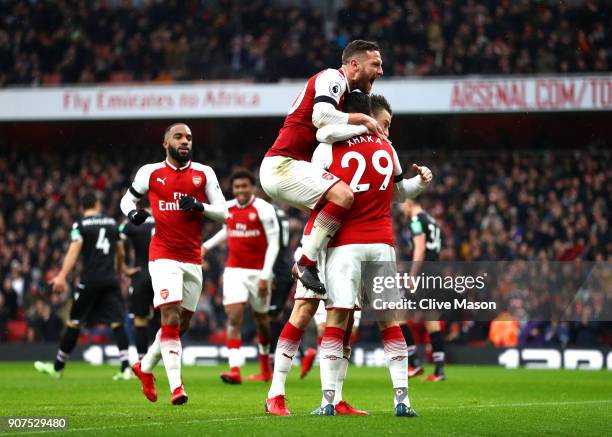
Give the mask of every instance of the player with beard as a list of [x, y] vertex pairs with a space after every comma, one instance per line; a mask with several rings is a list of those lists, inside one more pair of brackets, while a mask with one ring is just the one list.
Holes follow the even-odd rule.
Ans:
[[147, 194], [155, 222], [155, 231], [149, 247], [149, 270], [154, 292], [153, 305], [161, 311], [161, 327], [147, 354], [131, 368], [141, 381], [144, 395], [153, 403], [158, 399], [154, 382], [153, 369], [162, 357], [168, 378], [172, 395], [171, 402], [176, 405], [184, 404], [188, 398], [183, 385], [181, 374], [181, 364], [182, 348], [180, 335], [188, 328], [202, 290], [202, 276], [200, 246], [202, 241], [202, 228], [205, 217], [223, 223], [227, 217], [227, 206], [212, 167], [191, 161], [192, 151], [192, 132], [186, 124], [177, 123], [168, 127], [164, 133], [163, 146], [166, 152], [166, 159], [161, 162], [142, 166], [137, 172], [132, 184], [121, 200], [121, 209], [131, 222], [138, 226], [145, 222], [150, 213], [137, 206], [138, 200]]
[[[314, 164], [338, 173], [347, 182], [355, 183], [355, 160], [364, 162], [361, 177], [372, 180], [354, 186], [357, 209], [352, 209], [347, 218], [347, 227], [342, 227], [330, 243], [336, 252], [332, 261], [338, 265], [331, 267], [327, 265], [326, 254], [332, 253], [330, 248], [319, 255], [319, 263], [327, 272], [325, 279], [335, 292], [334, 301], [327, 303], [333, 307], [338, 304], [337, 296], [354, 290], [350, 281], [359, 276], [355, 266], [360, 264], [359, 255], [374, 253], [392, 259], [392, 242], [390, 217], [388, 212], [392, 194], [395, 201], [418, 195], [431, 179], [431, 172], [424, 167], [413, 166], [420, 175], [404, 180], [396, 153], [389, 143], [372, 135], [360, 135], [354, 126], [333, 125], [318, 131], [317, 138], [326, 143], [318, 147], [313, 158]], [[327, 299], [328, 295], [315, 293], [298, 283], [295, 295], [295, 303], [292, 313], [281, 334], [276, 352], [273, 378], [266, 403], [266, 412], [275, 415], [290, 415], [285, 403], [285, 382], [303, 333], [315, 314], [321, 300]], [[396, 415], [401, 416], [414, 416], [407, 397], [407, 367], [397, 346], [402, 345], [405, 352], [406, 346], [397, 323], [381, 326], [385, 338], [395, 358], [388, 361], [396, 393]], [[333, 361], [336, 367], [333, 372], [326, 372], [326, 381], [332, 381], [335, 387], [343, 366], [345, 375], [350, 355], [350, 335], [352, 321], [344, 317], [337, 325], [325, 330], [321, 345], [323, 367], [326, 359]], [[330, 400], [319, 412], [326, 414], [368, 414], [351, 407], [341, 396], [341, 390], [337, 391], [326, 388], [323, 393], [333, 393]], [[369, 97], [360, 93], [351, 93], [346, 99], [346, 110], [370, 113]], [[356, 301], [354, 295], [351, 303], [341, 302], [338, 309], [342, 311], [342, 315], [351, 317]], [[390, 123], [390, 109], [380, 110], [373, 112], [382, 123]], [[315, 215], [313, 212], [306, 230], [307, 235], [313, 223]], [[376, 158], [378, 166], [366, 163]], [[335, 350], [329, 353], [329, 345], [333, 343]], [[356, 157], [362, 150], [369, 155]], [[376, 185], [378, 189], [368, 190]], [[340, 162], [347, 164], [343, 167]], [[348, 266], [341, 263], [348, 262]]]
[[384, 136], [378, 123], [368, 114], [341, 112], [345, 93], [358, 90], [369, 95], [374, 81], [383, 75], [380, 48], [376, 43], [357, 39], [348, 44], [342, 54], [342, 66], [337, 69], [326, 69], [310, 78], [290, 109], [283, 126], [275, 142], [265, 155], [260, 168], [260, 180], [263, 189], [273, 201], [281, 202], [306, 211], [317, 210], [311, 235], [303, 248], [303, 255], [296, 261], [292, 273], [305, 287], [318, 293], [324, 293], [325, 287], [318, 277], [317, 260], [318, 254], [340, 227], [353, 202], [353, 193], [348, 185], [330, 173], [310, 162], [313, 152], [317, 145], [316, 134], [317, 129], [327, 125], [337, 124], [358, 126], [359, 133], [369, 132]]

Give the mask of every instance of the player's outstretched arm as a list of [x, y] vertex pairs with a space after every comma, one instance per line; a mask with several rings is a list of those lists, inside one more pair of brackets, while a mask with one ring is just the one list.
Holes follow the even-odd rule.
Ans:
[[215, 247], [222, 242], [227, 241], [227, 227], [224, 225], [221, 230], [207, 240], [202, 244], [203, 250], [207, 251]]
[[411, 199], [415, 198], [423, 192], [427, 188], [433, 177], [433, 175], [430, 169], [424, 166], [419, 166], [413, 163], [412, 167], [419, 174], [409, 179], [403, 179], [394, 183], [393, 202], [403, 203], [406, 199]]

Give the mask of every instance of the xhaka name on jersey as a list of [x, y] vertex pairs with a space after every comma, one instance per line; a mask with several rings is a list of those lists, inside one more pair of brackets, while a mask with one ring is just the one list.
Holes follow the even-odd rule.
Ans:
[[382, 145], [382, 141], [380, 138], [371, 136], [369, 135], [361, 135], [347, 140], [346, 142], [349, 147], [357, 144], [374, 142], [374, 143]]

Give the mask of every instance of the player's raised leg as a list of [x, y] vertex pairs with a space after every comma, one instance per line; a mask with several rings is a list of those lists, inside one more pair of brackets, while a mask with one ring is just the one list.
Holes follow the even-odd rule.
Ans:
[[312, 229], [309, 230], [308, 238], [303, 238], [302, 255], [296, 263], [294, 270], [294, 275], [298, 279], [308, 288], [317, 291], [318, 288], [313, 286], [319, 279], [316, 273], [318, 256], [322, 249], [337, 232], [350, 209], [353, 203], [354, 197], [353, 192], [347, 184], [338, 180], [335, 184], [331, 186], [320, 201], [320, 206], [314, 209], [312, 213], [314, 217]]

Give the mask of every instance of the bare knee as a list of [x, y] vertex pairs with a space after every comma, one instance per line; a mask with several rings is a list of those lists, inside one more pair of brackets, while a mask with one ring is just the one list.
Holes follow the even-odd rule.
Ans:
[[180, 306], [176, 305], [162, 307], [161, 312], [162, 325], [179, 327], [181, 319], [180, 314]]
[[299, 329], [303, 330], [307, 328], [315, 313], [318, 306], [318, 301], [300, 301], [298, 300], [294, 306], [289, 321], [290, 323]]
[[351, 188], [345, 183], [341, 181], [337, 183], [330, 189], [326, 195], [326, 200], [333, 202], [347, 209], [351, 208], [354, 201], [354, 194]]
[[242, 324], [243, 316], [243, 307], [240, 305], [227, 305], [225, 309], [228, 319], [228, 327], [231, 329], [240, 329]]

